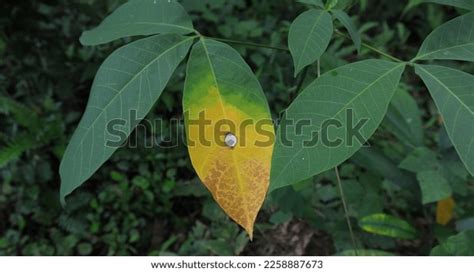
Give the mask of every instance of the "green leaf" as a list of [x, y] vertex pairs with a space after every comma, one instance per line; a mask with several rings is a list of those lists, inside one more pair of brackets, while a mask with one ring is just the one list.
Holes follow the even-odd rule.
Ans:
[[385, 119], [383, 125], [402, 141], [412, 146], [423, 146], [423, 129], [420, 111], [416, 102], [410, 94], [404, 89], [400, 89], [395, 94], [391, 102]]
[[405, 12], [420, 4], [425, 3], [433, 3], [451, 6], [469, 10], [474, 10], [474, 1], [470, 0], [411, 0], [406, 7], [404, 12]]
[[418, 173], [417, 176], [421, 190], [422, 194], [422, 203], [426, 204], [434, 202], [448, 198], [452, 195], [452, 190], [450, 186], [448, 181], [437, 171], [430, 170], [428, 171], [423, 171]]
[[220, 256], [230, 256], [234, 255], [234, 253], [231, 247], [231, 244], [225, 241], [219, 240], [203, 240], [201, 241], [204, 247], [205, 247], [214, 254]]
[[146, 35], [150, 35], [159, 33], [166, 34], [164, 33], [186, 34], [194, 31], [191, 20], [182, 6], [178, 3], [174, 1], [164, 0], [133, 0], [124, 4], [118, 8], [110, 15], [97, 27], [82, 34], [80, 41], [83, 45], [97, 45], [107, 43], [117, 39], [131, 36]]
[[331, 16], [327, 11], [311, 9], [298, 16], [291, 25], [289, 32], [289, 49], [293, 58], [295, 69], [295, 76], [305, 67], [315, 62], [324, 53], [328, 46], [333, 33], [333, 25]]
[[330, 10], [335, 7], [336, 7], [336, 4], [337, 6], [339, 0], [327, 0], [326, 3], [326, 9]]
[[352, 6], [357, 1], [353, 0], [328, 0], [326, 6], [326, 8], [327, 10], [338, 9], [342, 10]]
[[[308, 86], [293, 102], [287, 110], [278, 131], [273, 156], [270, 186], [271, 190], [298, 182], [334, 167], [352, 156], [375, 131], [381, 122], [387, 110], [390, 100], [396, 89], [405, 65], [381, 60], [367, 60], [340, 67], [323, 75]], [[321, 126], [336, 122], [341, 127], [328, 126], [327, 131]], [[359, 127], [356, 131], [360, 133], [354, 133], [353, 127]]]
[[456, 18], [442, 25], [434, 30], [424, 41], [415, 59], [413, 60], [425, 60], [442, 59], [455, 60], [474, 61], [474, 11], [465, 15]]
[[455, 226], [456, 224], [456, 230], [459, 232], [470, 230], [474, 230], [474, 217], [468, 217], [470, 218], [466, 218], [456, 221]]
[[317, 7], [324, 8], [324, 4], [322, 0], [298, 0], [297, 2], [305, 4], [312, 5]]
[[375, 147], [371, 147], [369, 148], [361, 148], [358, 152], [354, 154], [351, 160], [356, 164], [380, 175], [384, 177], [390, 181], [398, 187], [410, 189], [416, 186], [416, 181], [414, 176], [398, 168], [396, 164], [392, 161], [382, 152]]
[[8, 97], [0, 95], [0, 113], [9, 114], [13, 115], [13, 117], [17, 123], [32, 132], [35, 132], [41, 124], [41, 120], [37, 113], [33, 110], [18, 102]]
[[0, 146], [0, 168], [2, 168], [11, 162], [19, 158], [22, 154], [28, 150], [35, 148], [42, 145], [35, 136], [28, 133], [21, 133], [15, 137], [12, 141], [5, 146]]
[[88, 243], [80, 243], [78, 246], [78, 250], [79, 254], [83, 256], [88, 255], [92, 253], [93, 249], [92, 245]]
[[361, 45], [361, 38], [357, 28], [352, 20], [348, 15], [347, 13], [341, 10], [332, 10], [332, 13], [336, 19], [340, 21], [347, 30], [358, 52], [359, 53], [360, 53]]
[[416, 148], [400, 163], [399, 167], [406, 170], [410, 171], [414, 173], [418, 173], [424, 171], [435, 170], [439, 168], [439, 163], [437, 159], [437, 154], [429, 149], [425, 147]]
[[405, 7], [403, 11], [403, 14], [407, 13], [410, 10], [422, 3], [423, 0], [409, 0], [409, 1]]
[[472, 91], [474, 88], [474, 76], [461, 71], [441, 66], [425, 65], [416, 65], [416, 73], [422, 78], [434, 100], [436, 105], [443, 117], [448, 135], [452, 142], [461, 159], [471, 175], [474, 175], [474, 96]]
[[389, 215], [380, 213], [367, 216], [359, 220], [359, 225], [364, 231], [375, 234], [394, 238], [405, 239], [413, 239], [417, 237], [417, 232], [415, 228], [407, 222], [399, 218]]
[[[98, 71], [94, 81], [86, 110], [65, 152], [60, 165], [61, 185], [60, 195], [63, 202], [66, 195], [70, 193], [90, 177], [112, 154], [125, 140], [140, 120], [144, 118], [160, 95], [177, 66], [186, 55], [192, 43], [193, 37], [182, 37], [172, 34], [160, 36], [155, 36], [137, 41], [118, 49], [107, 58]], [[120, 130], [121, 138], [115, 133], [111, 133], [111, 129]], [[116, 123], [114, 127], [109, 126], [118, 120], [123, 123]], [[133, 114], [136, 119], [132, 122]]]
[[437, 246], [433, 248], [430, 255], [435, 256], [474, 256], [474, 231], [465, 231], [450, 237], [444, 242]]
[[269, 220], [270, 223], [275, 224], [273, 225], [281, 224], [290, 220], [293, 218], [293, 214], [290, 212], [285, 212], [280, 210], [273, 214], [272, 215]]
[[358, 249], [356, 250], [353, 249], [349, 250], [345, 250], [335, 255], [340, 256], [395, 256], [395, 255], [389, 252], [384, 251], [380, 250], [368, 249]]

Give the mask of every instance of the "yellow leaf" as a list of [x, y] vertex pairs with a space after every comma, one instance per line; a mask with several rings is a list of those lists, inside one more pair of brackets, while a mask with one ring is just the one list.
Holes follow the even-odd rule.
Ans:
[[455, 202], [452, 197], [451, 197], [444, 199], [437, 202], [436, 220], [438, 224], [445, 225], [449, 223], [453, 217], [453, 213], [455, 205]]
[[261, 207], [268, 189], [270, 168], [274, 137], [274, 129], [267, 102], [258, 81], [251, 70], [237, 52], [229, 46], [222, 43], [202, 38], [193, 48], [188, 63], [187, 75], [183, 100], [188, 149], [193, 166], [201, 180], [211, 193], [216, 201], [229, 216], [246, 230], [252, 240], [253, 227], [257, 214]]

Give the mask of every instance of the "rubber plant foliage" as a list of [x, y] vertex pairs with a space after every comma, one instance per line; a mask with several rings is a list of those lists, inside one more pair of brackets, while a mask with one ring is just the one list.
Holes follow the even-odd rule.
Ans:
[[[143, 120], [160, 96], [177, 67], [191, 51], [188, 61], [183, 103], [188, 148], [191, 160], [197, 174], [217, 202], [228, 215], [246, 230], [251, 238], [256, 217], [261, 207], [268, 189], [274, 137], [274, 129], [267, 101], [257, 78], [238, 52], [228, 45], [202, 36], [193, 28], [193, 24], [183, 7], [177, 1], [161, 0], [134, 0], [123, 4], [94, 29], [84, 32], [80, 39], [83, 45], [98, 45], [131, 36], [149, 36], [129, 43], [113, 52], [100, 67], [95, 77], [86, 110], [66, 149], [60, 166], [61, 184], [60, 194], [63, 204], [66, 196], [87, 180], [109, 158], [125, 139], [117, 139], [105, 129], [115, 120], [123, 120], [121, 130], [128, 137], [139, 122], [132, 123], [130, 112], [135, 112], [138, 120]], [[210, 123], [201, 127], [201, 122]]]
[[[61, 202], [65, 205], [65, 197], [90, 178], [126, 139], [108, 133], [107, 127], [119, 119], [122, 133], [128, 137], [138, 123], [131, 120], [142, 120], [152, 109], [177, 67], [187, 60], [183, 99], [183, 114], [190, 158], [198, 177], [227, 215], [244, 228], [252, 239], [255, 220], [267, 193], [282, 187], [294, 185], [339, 165], [355, 154], [379, 127], [391, 103], [417, 107], [408, 93], [397, 92], [406, 67], [411, 65], [426, 85], [444, 121], [448, 136], [469, 174], [474, 175], [474, 101], [472, 95], [474, 76], [452, 68], [421, 62], [441, 60], [474, 61], [474, 35], [465, 35], [474, 31], [474, 6], [462, 5], [468, 12], [439, 26], [424, 41], [416, 57], [407, 62], [375, 49], [385, 59], [369, 59], [351, 63], [323, 73], [306, 86], [284, 112], [275, 133], [267, 100], [255, 75], [236, 50], [223, 42], [201, 35], [182, 6], [177, 1], [163, 0], [131, 0], [119, 7], [94, 29], [84, 32], [80, 39], [83, 45], [93, 46], [133, 36], [133, 41], [114, 51], [100, 67], [95, 77], [86, 109], [66, 149], [60, 165], [61, 184], [60, 193]], [[354, 41], [354, 51], [360, 52], [362, 47], [373, 48], [363, 43], [358, 30], [344, 9], [346, 1], [299, 0], [309, 8], [294, 19], [290, 27], [288, 37], [288, 51], [293, 59], [295, 77], [318, 61], [327, 48], [335, 33]], [[438, 202], [438, 223], [445, 224], [451, 219], [455, 201], [450, 186], [439, 173], [430, 169], [415, 169], [423, 204]], [[404, 227], [403, 238], [417, 237], [416, 231], [401, 219], [386, 214], [373, 214], [361, 219], [359, 224], [364, 231], [392, 237], [403, 235], [393, 229]], [[346, 135], [352, 124], [362, 124], [359, 128], [360, 137], [356, 142]], [[406, 137], [402, 130], [398, 135], [417, 144], [422, 137]], [[457, 1], [422, 1], [456, 6]], [[343, 33], [335, 27], [336, 20], [346, 29], [349, 35]], [[321, 141], [321, 137], [338, 140], [329, 145]], [[306, 125], [297, 127], [291, 125], [304, 121]], [[328, 119], [334, 128], [327, 130]], [[132, 110], [137, 118], [131, 119]], [[435, 181], [428, 186], [426, 180]]]

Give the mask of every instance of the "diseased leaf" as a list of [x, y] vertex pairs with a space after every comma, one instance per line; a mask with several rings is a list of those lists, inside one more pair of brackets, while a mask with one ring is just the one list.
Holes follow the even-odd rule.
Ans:
[[474, 87], [474, 76], [461, 71], [441, 66], [425, 65], [416, 65], [416, 72], [423, 80], [435, 102], [435, 103], [443, 118], [448, 135], [452, 142], [461, 159], [471, 175], [474, 175], [474, 95], [473, 91]]
[[360, 53], [361, 45], [361, 38], [357, 28], [354, 24], [354, 23], [347, 13], [341, 10], [332, 10], [332, 13], [336, 19], [340, 21], [347, 30], [358, 52], [359, 53]]
[[423, 145], [423, 130], [420, 111], [416, 102], [406, 90], [399, 88], [395, 94], [389, 106], [387, 114], [384, 120], [383, 125], [402, 141], [410, 146], [414, 147]]
[[415, 59], [413, 60], [432, 60], [434, 59], [474, 61], [474, 11], [465, 15], [456, 18], [442, 25], [434, 30], [424, 41]]
[[368, 60], [351, 64], [338, 68], [323, 75], [308, 86], [293, 102], [286, 111], [278, 130], [272, 165], [271, 180], [271, 190], [295, 183], [332, 168], [352, 156], [375, 131], [385, 115], [389, 102], [395, 91], [405, 65], [379, 60]]
[[417, 237], [417, 232], [415, 228], [407, 222], [399, 218], [389, 215], [380, 213], [367, 216], [359, 220], [359, 226], [365, 231], [371, 233], [394, 238], [405, 239], [413, 239]]
[[118, 130], [115, 126], [119, 126], [121, 135], [127, 137], [138, 123], [131, 120], [134, 115], [137, 121], [143, 119], [158, 98], [176, 68], [186, 55], [192, 43], [192, 37], [182, 37], [172, 34], [160, 36], [155, 36], [137, 41], [118, 49], [110, 55], [100, 67], [95, 78], [85, 113], [71, 139], [62, 159], [60, 167], [61, 183], [60, 195], [63, 202], [66, 195], [70, 193], [90, 177], [112, 154], [126, 139], [114, 134], [112, 130]]
[[438, 224], [445, 225], [449, 223], [452, 219], [453, 217], [453, 213], [455, 205], [455, 201], [452, 197], [448, 197], [437, 202], [436, 217], [436, 221]]
[[426, 204], [442, 200], [447, 198], [452, 195], [452, 190], [450, 186], [448, 181], [437, 171], [428, 170], [430, 171], [423, 171], [418, 173], [417, 176], [421, 190], [422, 194], [422, 203]]
[[297, 2], [311, 5], [322, 8], [324, 8], [324, 4], [322, 0], [298, 0]]
[[327, 48], [333, 33], [333, 25], [331, 16], [327, 11], [311, 9], [298, 16], [291, 25], [289, 32], [289, 49], [293, 58], [295, 69], [294, 77], [305, 67], [313, 63], [320, 58]]
[[450, 237], [446, 241], [435, 247], [431, 251], [430, 255], [435, 256], [474, 256], [474, 231], [465, 231]]
[[192, 22], [183, 7], [175, 1], [165, 0], [132, 0], [124, 4], [115, 10], [112, 14], [105, 18], [101, 24], [92, 30], [86, 31], [81, 35], [80, 42], [84, 45], [97, 45], [106, 43], [117, 39], [131, 36], [148, 35], [162, 33], [188, 34], [194, 31]]
[[[274, 130], [268, 105], [259, 83], [252, 71], [236, 51], [227, 45], [210, 39], [203, 39], [194, 46], [189, 60], [183, 101], [188, 141], [188, 148], [194, 168], [202, 181], [212, 194], [214, 198], [227, 214], [240, 225], [252, 236], [254, 221], [265, 197], [268, 188], [270, 167], [274, 137]], [[229, 135], [234, 135], [234, 146], [225, 144], [225, 139]], [[207, 124], [203, 130], [198, 126], [200, 115]]]

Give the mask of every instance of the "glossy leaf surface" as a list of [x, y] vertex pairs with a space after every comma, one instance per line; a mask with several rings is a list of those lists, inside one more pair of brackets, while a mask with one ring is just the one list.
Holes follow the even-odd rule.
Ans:
[[[65, 151], [60, 165], [61, 185], [60, 194], [62, 199], [85, 181], [102, 165], [125, 140], [140, 120], [144, 118], [160, 95], [177, 66], [185, 57], [192, 43], [193, 38], [171, 35], [155, 36], [137, 41], [120, 48], [111, 54], [100, 67], [96, 75], [85, 112]], [[120, 130], [120, 136], [113, 132], [113, 130]], [[132, 118], [136, 119], [133, 123]]]
[[474, 87], [474, 76], [458, 70], [441, 66], [427, 65], [416, 65], [416, 72], [423, 80], [435, 102], [435, 103], [443, 118], [448, 135], [461, 159], [471, 175], [474, 175], [474, 95], [473, 91]]
[[424, 41], [417, 55], [416, 60], [431, 60], [435, 59], [448, 60], [455, 60], [474, 61], [474, 11], [465, 15], [456, 18], [442, 25], [434, 30]]
[[328, 11], [312, 9], [300, 14], [291, 25], [289, 32], [289, 49], [293, 58], [295, 70], [295, 76], [305, 67], [315, 62], [325, 51], [329, 43], [333, 33], [333, 27], [332, 18]]
[[112, 14], [105, 18], [101, 24], [92, 30], [86, 31], [82, 34], [80, 40], [83, 45], [96, 45], [106, 43], [117, 39], [131, 36], [148, 35], [160, 33], [164, 34], [166, 33], [185, 34], [193, 32], [193, 26], [191, 20], [182, 6], [175, 1], [163, 0], [133, 0], [124, 4], [115, 10]]
[[308, 86], [293, 102], [286, 111], [283, 119], [278, 129], [272, 165], [271, 190], [298, 182], [334, 167], [352, 156], [377, 129], [385, 115], [389, 102], [395, 91], [405, 66], [401, 64], [379, 60], [368, 60], [351, 64], [338, 68], [323, 75]]

